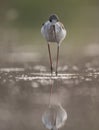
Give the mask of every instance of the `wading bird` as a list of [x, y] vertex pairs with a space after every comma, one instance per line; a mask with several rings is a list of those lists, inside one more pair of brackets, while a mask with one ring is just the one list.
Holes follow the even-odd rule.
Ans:
[[56, 67], [56, 77], [57, 75], [58, 62], [59, 56], [59, 49], [60, 45], [64, 39], [66, 35], [66, 31], [63, 24], [60, 22], [58, 16], [55, 14], [53, 14], [50, 16], [49, 17], [48, 21], [47, 21], [42, 25], [41, 32], [43, 36], [46, 40], [48, 44], [49, 58], [50, 60], [51, 74], [53, 71], [52, 61], [50, 48], [50, 43], [57, 43], [57, 52]]

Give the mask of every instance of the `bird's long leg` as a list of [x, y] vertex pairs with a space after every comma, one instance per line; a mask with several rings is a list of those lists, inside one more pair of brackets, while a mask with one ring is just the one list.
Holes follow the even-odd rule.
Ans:
[[[59, 53], [59, 43], [56, 44], [58, 44], [57, 49], [57, 53], [56, 66], [56, 77], [57, 75], [57, 71], [58, 65]], [[55, 42], [57, 42], [56, 32], [55, 27], [55, 25], [53, 25], [53, 33], [54, 31]]]
[[48, 47], [49, 55], [50, 63], [51, 73], [51, 75], [53, 71], [52, 62], [51, 54], [50, 47], [50, 46], [48, 42]]
[[56, 66], [56, 77], [58, 72], [58, 70], [57, 72], [58, 66], [59, 54], [59, 44], [57, 47], [57, 53]]
[[51, 87], [50, 85], [50, 90], [49, 103], [49, 107], [51, 107], [52, 103], [52, 95], [53, 83], [52, 79], [50, 79]]

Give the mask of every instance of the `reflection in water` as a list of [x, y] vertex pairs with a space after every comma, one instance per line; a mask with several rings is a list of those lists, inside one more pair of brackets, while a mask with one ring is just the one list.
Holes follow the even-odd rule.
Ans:
[[[56, 129], [62, 126], [65, 122], [65, 120], [67, 124], [62, 128], [68, 130], [74, 129], [79, 130], [99, 130], [99, 64], [99, 60], [95, 61], [91, 62], [85, 62], [85, 64], [83, 68], [82, 69], [78, 66], [70, 66], [72, 67], [68, 71], [63, 73], [61, 69], [60, 70], [61, 73], [56, 77], [55, 73], [51, 78], [51, 74], [48, 71], [44, 72], [44, 68], [48, 68], [47, 67], [39, 66], [35, 69], [34, 67], [29, 68], [25, 68], [21, 66], [15, 66], [15, 68], [7, 66], [6, 68], [6, 66], [2, 68], [0, 66], [0, 130], [36, 130], [36, 129], [40, 130], [44, 130], [44, 126], [42, 125], [42, 121], [45, 126], [45, 128]], [[69, 117], [67, 121], [66, 120], [67, 118], [67, 114], [65, 110], [64, 111], [65, 107], [68, 112], [68, 117]], [[49, 95], [49, 87], [51, 87], [50, 97]], [[49, 105], [46, 107], [44, 106]], [[97, 64], [97, 66], [94, 65]], [[66, 69], [65, 66], [64, 69]], [[41, 70], [39, 69], [42, 68]], [[53, 94], [52, 92], [53, 89]], [[42, 116], [42, 120], [41, 119]]]
[[67, 118], [67, 114], [63, 107], [59, 104], [54, 104], [48, 107], [48, 108], [44, 113], [42, 117], [42, 121], [46, 128], [50, 129], [51, 130], [56, 130], [63, 126]]
[[66, 112], [61, 105], [62, 104], [54, 104], [48, 107], [48, 108], [44, 113], [42, 117], [42, 121], [46, 128], [50, 129], [51, 130], [56, 130], [63, 126], [67, 118], [67, 113]]
[[47, 109], [42, 116], [42, 121], [46, 128], [48, 128], [50, 130], [56, 130], [62, 127], [64, 124], [67, 118], [67, 113], [66, 112], [60, 103], [55, 103], [55, 100], [53, 104], [52, 97], [52, 93], [53, 83], [51, 87], [50, 96], [49, 105]]

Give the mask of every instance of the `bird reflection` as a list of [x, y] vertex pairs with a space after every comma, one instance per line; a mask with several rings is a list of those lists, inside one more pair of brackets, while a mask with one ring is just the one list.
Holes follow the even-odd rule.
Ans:
[[50, 106], [44, 113], [42, 117], [42, 121], [46, 128], [48, 128], [50, 130], [57, 130], [63, 126], [67, 118], [67, 114], [63, 107], [59, 104], [54, 104]]
[[52, 86], [51, 89], [50, 100], [49, 105], [47, 109], [43, 114], [42, 117], [42, 121], [46, 128], [50, 130], [57, 130], [63, 126], [67, 118], [67, 113], [60, 103], [53, 103], [51, 102], [52, 92]]

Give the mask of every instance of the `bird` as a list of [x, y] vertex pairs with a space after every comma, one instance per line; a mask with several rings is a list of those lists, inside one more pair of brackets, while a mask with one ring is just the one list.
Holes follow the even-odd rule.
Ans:
[[46, 22], [42, 24], [41, 31], [41, 33], [46, 40], [48, 45], [48, 47], [49, 57], [50, 63], [51, 75], [53, 72], [52, 60], [50, 48], [50, 43], [57, 43], [57, 50], [56, 65], [56, 77], [58, 73], [57, 69], [58, 69], [59, 52], [60, 45], [65, 38], [67, 33], [65, 28], [63, 24], [61, 23], [57, 14], [51, 14], [49, 17], [49, 18]]

